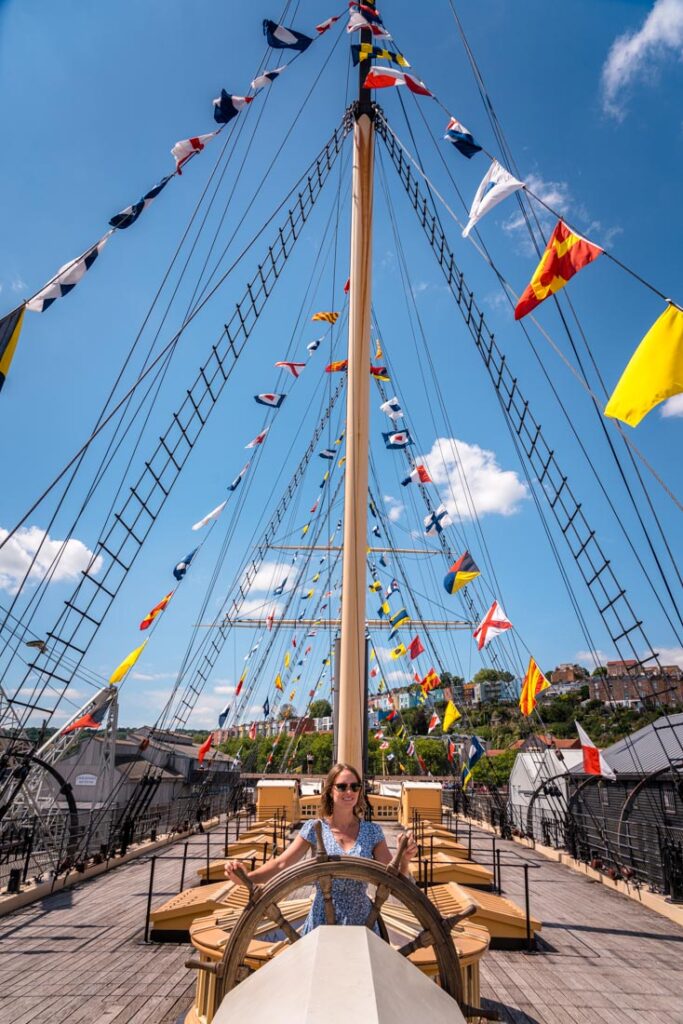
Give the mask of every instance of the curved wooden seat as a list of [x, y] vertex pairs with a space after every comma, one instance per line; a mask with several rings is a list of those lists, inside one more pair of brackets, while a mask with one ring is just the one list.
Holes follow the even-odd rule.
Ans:
[[[520, 948], [526, 945], [527, 939], [526, 915], [524, 910], [508, 898], [493, 893], [461, 886], [452, 882], [447, 884], [431, 886], [427, 891], [427, 895], [438, 908], [443, 916], [449, 916], [460, 912], [463, 907], [473, 902], [477, 909], [468, 921], [486, 928], [490, 934], [492, 948]], [[542, 922], [531, 916], [529, 923], [532, 940], [542, 928]]]
[[491, 887], [493, 880], [493, 875], [489, 869], [477, 864], [443, 852], [433, 854], [433, 858], [419, 861], [413, 861], [410, 866], [412, 876], [419, 881], [426, 881], [428, 885], [452, 882], [478, 887]]

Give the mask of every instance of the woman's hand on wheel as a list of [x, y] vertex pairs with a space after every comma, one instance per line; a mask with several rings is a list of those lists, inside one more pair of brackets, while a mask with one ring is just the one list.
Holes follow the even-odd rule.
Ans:
[[410, 862], [418, 853], [418, 846], [412, 831], [406, 829], [405, 835], [408, 841], [407, 845], [402, 858], [403, 864], [407, 866]]
[[228, 860], [224, 866], [224, 872], [226, 877], [234, 883], [242, 885], [244, 884], [243, 875], [245, 871], [243, 864], [238, 860]]

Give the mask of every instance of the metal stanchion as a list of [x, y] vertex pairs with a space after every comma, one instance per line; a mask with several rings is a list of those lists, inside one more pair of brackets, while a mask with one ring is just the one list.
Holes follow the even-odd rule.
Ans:
[[525, 907], [526, 921], [526, 931], [527, 951], [532, 952], [532, 941], [530, 915], [529, 873], [529, 865], [525, 863], [523, 867], [524, 871]]
[[472, 829], [471, 820], [468, 823], [468, 859], [471, 860], [472, 858]]
[[498, 890], [498, 894], [501, 895], [503, 891], [502, 886], [501, 863], [501, 851], [499, 848], [496, 855], [497, 859]]
[[183, 890], [185, 877], [186, 867], [188, 848], [189, 843], [186, 841], [184, 845], [182, 864], [180, 881], [179, 892]]
[[492, 858], [493, 880], [493, 885], [494, 891], [499, 891], [497, 879], [496, 856], [496, 837], [492, 835]]
[[210, 839], [211, 837], [209, 832], [207, 830], [206, 837], [206, 873], [206, 883], [210, 882]]
[[147, 903], [144, 933], [144, 941], [146, 944], [149, 940], [149, 929], [153, 891], [156, 860], [155, 855], [151, 857], [151, 865]]

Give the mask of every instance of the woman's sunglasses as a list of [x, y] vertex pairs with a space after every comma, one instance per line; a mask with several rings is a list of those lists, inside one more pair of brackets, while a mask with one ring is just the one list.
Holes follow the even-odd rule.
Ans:
[[335, 788], [340, 792], [344, 793], [348, 790], [355, 793], [359, 792], [361, 788], [361, 784], [357, 782], [353, 782], [351, 783], [334, 783]]

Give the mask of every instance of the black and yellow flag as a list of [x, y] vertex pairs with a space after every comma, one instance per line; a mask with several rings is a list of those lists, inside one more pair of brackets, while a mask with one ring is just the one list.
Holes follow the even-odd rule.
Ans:
[[26, 305], [22, 305], [0, 320], [0, 391], [7, 376], [17, 345], [22, 325]]

